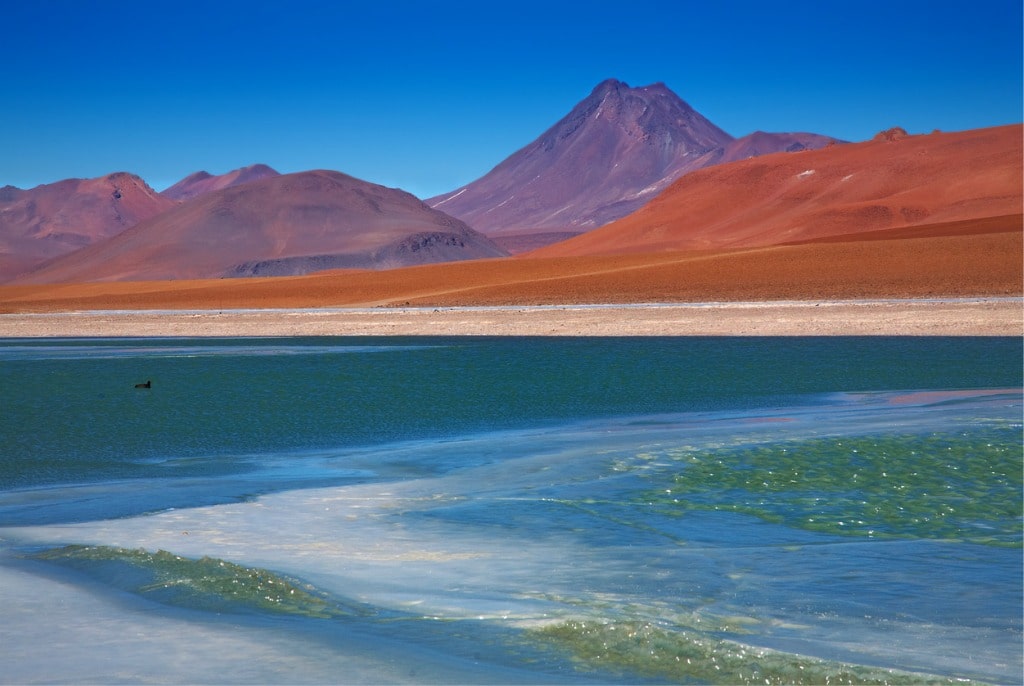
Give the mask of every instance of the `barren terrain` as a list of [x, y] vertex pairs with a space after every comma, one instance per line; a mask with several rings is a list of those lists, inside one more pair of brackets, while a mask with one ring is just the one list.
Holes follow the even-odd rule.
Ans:
[[[338, 271], [295, 277], [148, 282], [117, 282], [0, 287], [0, 336], [73, 335], [111, 335], [443, 334], [683, 335], [688, 334], [941, 334], [1022, 335], [1021, 297], [1024, 292], [1020, 216], [864, 234], [856, 240], [833, 239], [793, 245], [731, 250], [579, 257], [476, 260], [383, 271]], [[694, 307], [695, 303], [718, 303], [713, 307]], [[580, 307], [599, 304], [631, 307]], [[266, 310], [262, 312], [230, 312], [226, 310]]]
[[686, 174], [646, 205], [626, 217], [576, 237], [535, 251], [534, 256], [568, 256], [659, 252], [665, 250], [707, 250], [753, 247], [854, 235], [870, 232], [1021, 214], [1024, 142], [1020, 125], [957, 132], [910, 136], [900, 131], [885, 132], [875, 140], [792, 153], [779, 153], [706, 168]]

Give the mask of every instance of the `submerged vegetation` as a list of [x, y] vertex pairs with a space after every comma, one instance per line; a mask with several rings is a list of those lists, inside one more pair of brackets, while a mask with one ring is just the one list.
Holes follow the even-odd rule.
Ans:
[[871, 667], [852, 665], [757, 648], [691, 631], [662, 628], [646, 622], [607, 622], [574, 620], [530, 631], [535, 638], [569, 650], [583, 667], [609, 670], [684, 683], [771, 684], [965, 684], [964, 680]]
[[362, 609], [346, 606], [310, 585], [261, 568], [247, 567], [216, 558], [189, 559], [163, 550], [155, 552], [117, 547], [72, 545], [38, 553], [35, 558], [59, 563], [82, 571], [118, 580], [116, 584], [124, 589], [165, 604], [219, 612], [255, 611], [323, 618], [367, 614]]
[[711, 450], [671, 450], [659, 456], [674, 466], [652, 475], [664, 484], [641, 494], [641, 500], [668, 514], [680, 515], [690, 510], [715, 510], [742, 513], [784, 525], [834, 534], [878, 538], [917, 538], [959, 540], [988, 545], [1021, 546], [1023, 471], [1020, 424], [980, 426], [962, 434], [886, 435], [814, 439]]

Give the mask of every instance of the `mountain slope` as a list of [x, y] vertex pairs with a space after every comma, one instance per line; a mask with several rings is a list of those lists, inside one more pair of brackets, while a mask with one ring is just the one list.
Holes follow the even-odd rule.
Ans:
[[460, 218], [487, 234], [513, 233], [539, 229], [584, 230], [598, 226], [619, 213], [629, 213], [683, 171], [700, 165], [733, 138], [700, 115], [661, 84], [636, 89], [614, 79], [602, 82], [566, 116], [529, 145], [510, 156], [481, 179], [451, 193], [429, 199], [428, 204]]
[[205, 171], [195, 172], [161, 192], [162, 196], [178, 201], [185, 201], [207, 193], [265, 178], [279, 175], [279, 173], [267, 165], [256, 164], [219, 175], [212, 175]]
[[505, 255], [496, 245], [461, 222], [428, 207], [409, 193], [376, 185], [333, 171], [313, 171], [271, 177], [205, 194], [105, 241], [54, 261], [19, 280], [26, 283], [126, 280], [150, 280], [261, 275], [292, 275], [333, 268], [381, 268]]
[[24, 190], [8, 186], [0, 189], [0, 281], [5, 281], [41, 263], [111, 237], [136, 224], [174, 206], [174, 201], [159, 195], [140, 178], [129, 173], [119, 172], [95, 179], [69, 179]]
[[1022, 128], [1017, 125], [976, 130], [913, 136], [881, 136], [871, 141], [791, 154], [774, 154], [703, 169], [686, 175], [638, 212], [584, 235], [534, 251], [533, 256], [593, 255], [762, 246], [860, 234], [872, 231], [981, 218], [1020, 215], [1022, 206]]
[[722, 161], [793, 148], [820, 147], [835, 139], [809, 134], [754, 134], [756, 140], [732, 138], [693, 109], [662, 83], [634, 89], [614, 79], [602, 82], [565, 117], [530, 144], [513, 154], [482, 178], [452, 192], [426, 200], [428, 204], [460, 218], [483, 233], [507, 241], [513, 235], [547, 233], [554, 239], [587, 231], [631, 213], [685, 173]]
[[840, 142], [833, 138], [817, 134], [805, 133], [770, 133], [758, 131], [732, 141], [725, 146], [716, 164], [721, 164], [781, 152], [797, 152], [822, 148]]

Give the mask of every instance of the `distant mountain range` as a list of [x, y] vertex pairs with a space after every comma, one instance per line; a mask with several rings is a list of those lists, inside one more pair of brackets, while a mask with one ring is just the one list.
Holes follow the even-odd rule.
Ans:
[[280, 175], [277, 171], [264, 164], [256, 164], [219, 175], [212, 175], [205, 171], [195, 172], [160, 193], [164, 196], [177, 201], [189, 200], [207, 193], [265, 178]]
[[333, 171], [312, 171], [267, 177], [204, 194], [153, 217], [121, 233], [43, 265], [25, 275], [20, 281], [31, 283], [74, 281], [153, 280], [292, 275], [337, 268], [373, 269], [506, 255], [496, 244], [458, 220], [432, 209], [407, 192], [376, 185]]
[[661, 83], [635, 88], [611, 78], [601, 83], [567, 115], [530, 144], [510, 156], [483, 177], [467, 185], [427, 200], [429, 205], [461, 219], [515, 251], [591, 230], [632, 213], [685, 173], [708, 166], [771, 153], [819, 148], [839, 141], [826, 136], [803, 133], [778, 134], [757, 132], [736, 140], [706, 119]]
[[30, 189], [0, 187], [0, 282], [46, 282], [282, 276], [339, 268], [376, 269], [494, 257], [536, 249], [535, 255], [576, 255], [764, 245], [944, 221], [1021, 214], [1021, 127], [911, 137], [896, 128], [867, 143], [835, 145], [836, 139], [809, 133], [754, 133], [736, 139], [715, 126], [660, 83], [638, 89], [610, 79], [600, 84], [563, 119], [477, 181], [424, 202], [400, 190], [387, 188], [329, 170], [282, 175], [261, 163], [219, 175], [197, 171], [159, 194], [138, 177], [124, 172], [93, 179], [71, 179]]

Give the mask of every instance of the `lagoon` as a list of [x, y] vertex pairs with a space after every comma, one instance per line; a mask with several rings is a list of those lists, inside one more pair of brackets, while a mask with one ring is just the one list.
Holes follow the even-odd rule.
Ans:
[[922, 683], [946, 680], [1011, 681], [1021, 673], [1021, 341], [1016, 338], [871, 337], [755, 338], [312, 337], [308, 338], [7, 339], [0, 342], [0, 386], [3, 396], [0, 469], [0, 682], [357, 683], [766, 683]]

